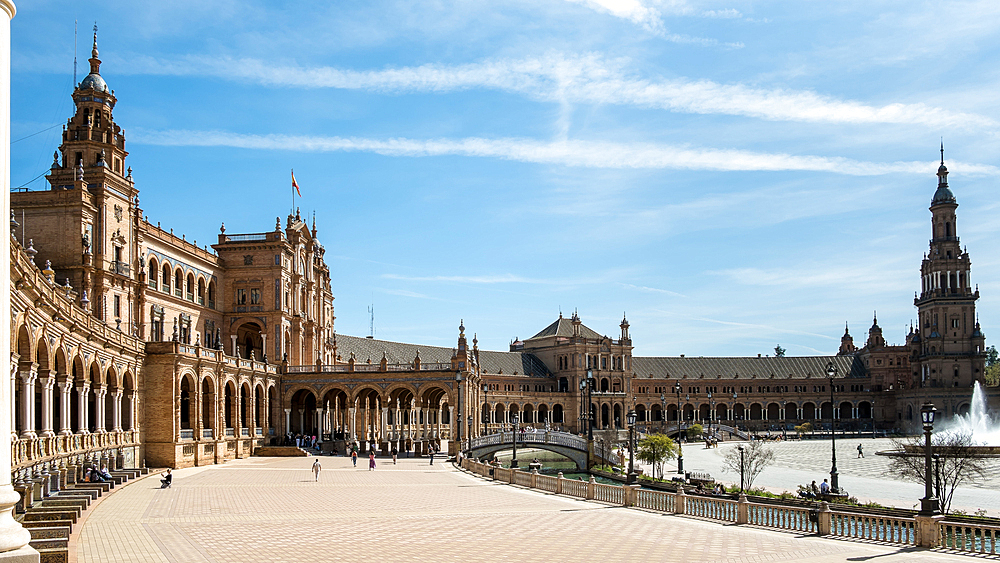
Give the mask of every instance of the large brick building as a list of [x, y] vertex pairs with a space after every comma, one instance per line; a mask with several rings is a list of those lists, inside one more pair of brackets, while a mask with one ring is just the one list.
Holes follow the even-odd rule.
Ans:
[[[837, 418], [843, 428], [888, 428], [912, 424], [922, 402], [930, 398], [948, 416], [968, 410], [972, 383], [983, 380], [986, 349], [974, 308], [979, 294], [972, 284], [970, 255], [959, 246], [955, 198], [948, 185], [943, 157], [930, 207], [932, 231], [929, 252], [924, 256], [915, 304], [919, 320], [900, 345], [888, 345], [875, 318], [860, 349], [846, 330], [837, 354], [809, 357], [635, 357], [628, 321], [623, 318], [614, 339], [584, 325], [579, 314], [558, 318], [529, 339], [513, 341], [507, 351], [482, 351], [460, 325], [454, 349], [335, 335], [332, 281], [314, 221], [310, 227], [297, 213], [261, 232], [233, 234], [221, 227], [216, 244], [200, 246], [146, 220], [127, 159], [125, 135], [112, 114], [118, 99], [102, 77], [95, 38], [90, 72], [72, 93], [76, 111], [67, 121], [44, 190], [11, 193], [12, 209], [25, 219], [12, 232], [12, 377], [15, 441], [13, 470], [21, 487], [99, 456], [126, 465], [180, 466], [215, 463], [250, 454], [255, 447], [287, 432], [317, 434], [326, 442], [353, 438], [385, 451], [392, 445], [421, 452], [431, 444], [481, 434], [507, 426], [516, 413], [524, 424], [582, 431], [590, 419], [597, 428], [622, 428], [626, 412], [634, 408], [643, 427], [654, 427], [681, 419], [768, 429]], [[831, 390], [828, 368], [837, 370]]]

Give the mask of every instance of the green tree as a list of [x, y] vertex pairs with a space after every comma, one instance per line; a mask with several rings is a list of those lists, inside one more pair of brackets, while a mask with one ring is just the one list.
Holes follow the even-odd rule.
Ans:
[[786, 348], [781, 347], [779, 343], [774, 349], [776, 358], [777, 357], [784, 357], [786, 352]]
[[696, 439], [700, 438], [703, 433], [704, 429], [702, 425], [698, 423], [693, 423], [686, 431], [688, 439]]
[[636, 456], [640, 461], [653, 465], [653, 476], [662, 479], [664, 462], [668, 460], [676, 458], [678, 448], [674, 441], [666, 435], [658, 433], [654, 433], [639, 441], [636, 448]]
[[1000, 355], [997, 350], [996, 346], [991, 346], [986, 349], [985, 374], [984, 375], [987, 386], [996, 386], [1000, 385]]

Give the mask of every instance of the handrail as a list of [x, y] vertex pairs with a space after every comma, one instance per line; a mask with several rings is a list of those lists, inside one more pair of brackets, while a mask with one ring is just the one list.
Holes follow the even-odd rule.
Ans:
[[994, 526], [969, 524], [943, 521], [939, 524], [940, 528], [939, 539], [939, 547], [964, 552], [995, 555], [1000, 554], [1000, 550], [997, 546], [997, 541], [1000, 536], [1000, 527]]

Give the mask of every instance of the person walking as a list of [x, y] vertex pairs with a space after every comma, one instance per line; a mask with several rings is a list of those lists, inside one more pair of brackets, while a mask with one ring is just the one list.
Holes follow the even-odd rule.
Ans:
[[430, 465], [434, 465], [434, 455], [435, 451], [434, 446], [433, 444], [429, 444], [428, 447], [429, 456], [430, 460]]
[[397, 445], [393, 444], [391, 449], [391, 453], [394, 466], [396, 463], [397, 465], [397, 460], [398, 450]]
[[859, 443], [857, 447], [858, 454], [858, 458], [863, 458], [865, 457], [863, 451], [863, 445]]
[[312, 467], [312, 472], [314, 473], [315, 481], [318, 482], [318, 477], [322, 468], [320, 463], [318, 459], [316, 459], [313, 464]]
[[352, 448], [351, 452], [351, 456], [354, 467], [358, 466], [357, 465], [358, 452], [356, 448]]
[[373, 451], [369, 453], [369, 469], [370, 471], [375, 469], [376, 467], [375, 455]]

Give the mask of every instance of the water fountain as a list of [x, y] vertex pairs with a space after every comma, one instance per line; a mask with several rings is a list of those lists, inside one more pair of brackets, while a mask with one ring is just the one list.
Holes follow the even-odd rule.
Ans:
[[956, 416], [942, 427], [942, 433], [954, 432], [965, 434], [971, 434], [973, 443], [979, 446], [985, 446], [1000, 447], [1000, 420], [994, 420], [988, 411], [987, 395], [980, 383], [975, 382], [970, 410], [967, 414]]

